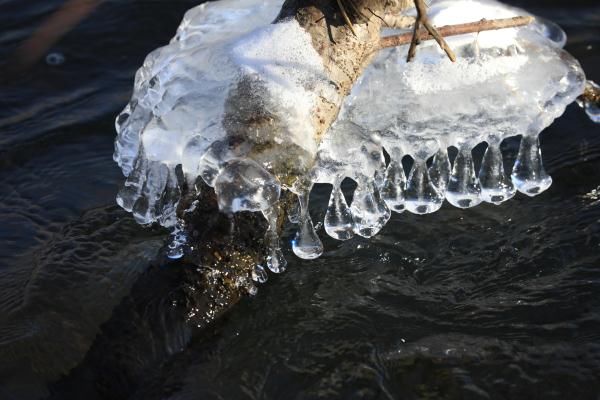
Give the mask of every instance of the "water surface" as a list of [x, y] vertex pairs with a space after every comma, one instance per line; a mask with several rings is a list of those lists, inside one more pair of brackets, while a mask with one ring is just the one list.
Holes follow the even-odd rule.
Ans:
[[[522, 399], [549, 398], [599, 399], [600, 387], [600, 130], [574, 105], [541, 136], [546, 165], [555, 182], [549, 191], [533, 199], [521, 195], [501, 206], [482, 205], [466, 211], [447, 205], [434, 215], [395, 214], [379, 235], [369, 241], [357, 238], [341, 243], [324, 237], [326, 254], [313, 262], [296, 259], [288, 249], [289, 270], [260, 287], [256, 297], [244, 299], [224, 318], [204, 330], [186, 326], [173, 310], [168, 300], [190, 266], [166, 262], [159, 252], [165, 238], [159, 229], [142, 229], [113, 202], [123, 177], [112, 161], [113, 119], [130, 97], [133, 75], [146, 53], [170, 39], [185, 10], [198, 2], [195, 1], [104, 1], [95, 12], [47, 51], [65, 58], [58, 66], [43, 59], [0, 85], [0, 399], [274, 399], [420, 399], [427, 398]], [[570, 37], [566, 48], [580, 60], [590, 79], [600, 80], [600, 8], [595, 1], [512, 1], [563, 25]], [[56, 0], [0, 0], [0, 60], [11, 60], [14, 49], [63, 2]], [[311, 203], [317, 220], [323, 220], [329, 189], [321, 187]], [[504, 149], [515, 157], [519, 141], [507, 141]]]

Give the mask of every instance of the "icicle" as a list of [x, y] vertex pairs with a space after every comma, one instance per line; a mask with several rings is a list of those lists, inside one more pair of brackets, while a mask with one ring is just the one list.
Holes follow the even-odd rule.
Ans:
[[347, 240], [354, 236], [352, 215], [340, 187], [341, 185], [342, 177], [337, 177], [334, 183], [324, 220], [324, 228], [328, 235], [337, 240]]
[[496, 137], [490, 137], [488, 145], [484, 155], [479, 173], [479, 177], [482, 193], [482, 198], [484, 201], [498, 205], [514, 196], [516, 192], [516, 190], [512, 182], [507, 176], [504, 168], [502, 154], [500, 148], [500, 140]]
[[187, 236], [185, 230], [185, 225], [183, 219], [178, 219], [176, 224], [173, 228], [171, 235], [171, 240], [168, 246], [168, 249], [166, 253], [166, 256], [171, 259], [178, 259], [184, 256], [184, 250], [187, 243]]
[[177, 223], [177, 217], [176, 213], [179, 200], [181, 196], [181, 190], [179, 186], [177, 175], [175, 168], [169, 168], [165, 187], [163, 191], [155, 205], [155, 210], [154, 212], [157, 217], [157, 220], [161, 226], [168, 227], [175, 226]]
[[[600, 104], [597, 98], [595, 99], [584, 98], [584, 95], [577, 100], [578, 105], [583, 108], [590, 119], [595, 123], [600, 123]], [[594, 81], [588, 80], [586, 90], [594, 91], [596, 93], [600, 93], [600, 85], [596, 84]]]
[[265, 242], [267, 246], [268, 256], [267, 254], [266, 263], [267, 267], [274, 273], [280, 273], [285, 271], [287, 265], [287, 261], [284, 256], [280, 246], [279, 236], [277, 230], [277, 223], [279, 215], [277, 207], [276, 206], [262, 212], [267, 220], [269, 226], [268, 227], [265, 237]]
[[299, 258], [308, 259], [314, 259], [319, 257], [323, 252], [323, 246], [314, 228], [312, 221], [310, 217], [308, 208], [310, 187], [306, 192], [298, 196], [300, 204], [299, 231], [298, 229], [295, 238], [292, 242], [292, 248], [294, 252]]
[[353, 200], [350, 208], [354, 224], [354, 232], [359, 235], [368, 238], [373, 236], [378, 233], [387, 222], [391, 216], [391, 212], [387, 205], [383, 200], [374, 181], [363, 177], [359, 182], [353, 196]]
[[288, 219], [291, 223], [296, 224], [298, 224], [300, 220], [300, 206], [299, 201], [294, 201], [292, 204], [290, 209], [288, 213]]
[[405, 197], [404, 193], [406, 184], [406, 178], [402, 164], [402, 154], [401, 150], [396, 148], [391, 153], [391, 160], [386, 170], [382, 188], [381, 191], [381, 196], [391, 210], [401, 214], [405, 209]]
[[426, 164], [426, 159], [422, 157], [421, 158], [415, 157], [413, 166], [409, 175], [406, 187], [405, 196], [405, 201], [406, 209], [411, 212], [417, 214], [423, 214], [432, 213], [438, 210], [442, 205], [444, 198], [438, 189], [433, 183], [430, 177]]
[[156, 208], [165, 189], [169, 175], [169, 168], [163, 163], [153, 161], [148, 163], [147, 174], [140, 195], [133, 205], [132, 212], [134, 219], [140, 224], [149, 224], [157, 221], [157, 217]]
[[529, 196], [534, 196], [544, 191], [549, 188], [552, 182], [552, 178], [547, 174], [543, 166], [542, 157], [539, 145], [539, 140], [537, 135], [524, 135], [521, 140], [519, 152], [511, 176], [512, 180], [518, 191]]
[[454, 161], [451, 174], [448, 182], [448, 186], [445, 195], [447, 200], [453, 205], [460, 208], [468, 208], [473, 207], [481, 203], [481, 187], [478, 179], [475, 174], [473, 160], [470, 147], [467, 143], [460, 145], [458, 154]]
[[267, 256], [267, 266], [272, 272], [276, 273], [280, 273], [284, 272], [287, 266], [287, 262], [280, 247], [278, 246], [276, 247], [271, 247], [270, 250], [271, 253]]
[[148, 160], [145, 155], [143, 145], [140, 144], [133, 169], [129, 174], [123, 186], [119, 192], [116, 201], [122, 208], [129, 212], [131, 212], [135, 203], [138, 199], [140, 195], [147, 176]]
[[264, 268], [260, 265], [256, 265], [253, 270], [252, 273], [252, 280], [259, 283], [264, 283], [268, 280], [268, 276]]
[[442, 194], [446, 192], [449, 179], [451, 166], [448, 155], [446, 146], [439, 145], [441, 146], [434, 156], [432, 164], [429, 170], [429, 174], [432, 182], [438, 189]]

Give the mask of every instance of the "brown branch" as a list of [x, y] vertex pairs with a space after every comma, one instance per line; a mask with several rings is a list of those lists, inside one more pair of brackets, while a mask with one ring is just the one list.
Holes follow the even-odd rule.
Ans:
[[[527, 25], [534, 21], [534, 17], [524, 16], [503, 19], [487, 20], [483, 19], [480, 21], [468, 23], [444, 26], [437, 29], [438, 33], [443, 37], [454, 36], [463, 34], [474, 33], [485, 31], [502, 29]], [[388, 36], [381, 38], [377, 50], [409, 44], [410, 43], [412, 48], [413, 37], [413, 33], [407, 33]], [[417, 40], [421, 41], [434, 39], [430, 32], [420, 29], [417, 36]]]
[[408, 53], [407, 59], [410, 60], [415, 56], [416, 52], [416, 48], [417, 46], [420, 42], [420, 33], [419, 35], [420, 27], [420, 21], [421, 20], [417, 19], [414, 24], [413, 30], [412, 34], [409, 35], [410, 47]]
[[437, 42], [440, 47], [444, 50], [449, 58], [452, 62], [456, 61], [456, 56], [444, 39], [442, 35], [440, 35], [436, 28], [430, 23], [427, 13], [426, 4], [425, 6], [424, 0], [413, 0], [417, 11], [417, 21], [416, 21], [411, 44], [411, 51], [409, 51], [407, 61], [410, 62], [412, 58], [414, 58], [416, 51], [416, 46], [421, 42], [417, 34], [419, 31], [419, 24], [424, 26], [427, 31]]

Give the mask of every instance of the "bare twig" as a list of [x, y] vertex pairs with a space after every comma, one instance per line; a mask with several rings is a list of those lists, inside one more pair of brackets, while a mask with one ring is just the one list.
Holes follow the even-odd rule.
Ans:
[[386, 27], [390, 27], [390, 26], [386, 20], [382, 17], [373, 11], [368, 7], [366, 9], [374, 16], [383, 22], [383, 23]]
[[406, 59], [410, 60], [415, 57], [416, 51], [416, 46], [421, 42], [419, 33], [420, 27], [420, 21], [421, 20], [417, 19], [414, 24], [413, 32], [410, 36], [410, 47], [408, 53], [408, 58]]
[[415, 23], [415, 28], [413, 33], [413, 37], [408, 55], [407, 62], [414, 58], [416, 51], [416, 47], [420, 41], [419, 34], [419, 25], [423, 25], [432, 37], [436, 40], [438, 44], [445, 52], [451, 61], [456, 61], [456, 56], [444, 39], [442, 35], [440, 35], [436, 28], [431, 24], [427, 15], [427, 9], [424, 0], [414, 0], [414, 3], [417, 10], [417, 19]]
[[337, 3], [343, 18], [345, 22], [354, 35], [356, 36], [356, 32], [355, 31], [352, 23], [343, 5], [342, 0], [337, 0]]
[[[454, 36], [464, 34], [522, 26], [529, 24], [535, 19], [533, 17], [525, 16], [517, 17], [504, 19], [486, 20], [484, 19], [480, 21], [462, 24], [444, 26], [437, 29], [438, 33], [443, 37]], [[416, 36], [416, 41], [431, 40], [435, 38], [427, 30], [419, 30], [417, 36], [414, 32], [388, 36], [381, 38], [377, 50], [385, 48], [394, 47], [409, 44], [413, 45]]]

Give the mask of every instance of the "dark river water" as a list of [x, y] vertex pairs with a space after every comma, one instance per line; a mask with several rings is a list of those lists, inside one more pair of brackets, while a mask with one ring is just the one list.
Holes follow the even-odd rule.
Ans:
[[[257, 296], [246, 298], [210, 327], [195, 330], [173, 316], [168, 300], [186, 266], [166, 262], [160, 251], [166, 235], [158, 229], [143, 229], [115, 205], [115, 196], [123, 177], [113, 161], [114, 118], [129, 98], [135, 71], [148, 52], [171, 38], [184, 12], [199, 1], [107, 1], [28, 66], [17, 63], [15, 49], [64, 2], [57, 0], [0, 0], [0, 63], [9, 64], [0, 77], [0, 399], [464, 399], [600, 399], [600, 126], [593, 124], [575, 104], [541, 136], [545, 162], [555, 184], [536, 199], [520, 195], [501, 206], [482, 205], [466, 211], [446, 205], [433, 215], [395, 214], [381, 233], [369, 241], [357, 238], [341, 243], [324, 237], [326, 252], [319, 260], [305, 261], [294, 258], [287, 245], [288, 271], [260, 286]], [[568, 50], [580, 60], [590, 79], [600, 81], [600, 6], [597, 1], [540, 1], [512, 2], [561, 24], [569, 35]], [[328, 188], [318, 189], [311, 204], [319, 221], [325, 213]], [[505, 150], [515, 158], [519, 141], [507, 142]]]

